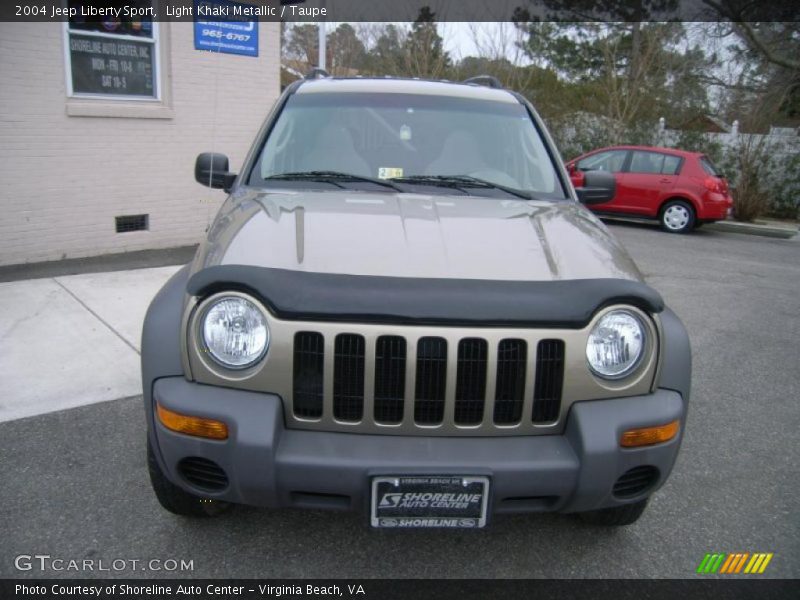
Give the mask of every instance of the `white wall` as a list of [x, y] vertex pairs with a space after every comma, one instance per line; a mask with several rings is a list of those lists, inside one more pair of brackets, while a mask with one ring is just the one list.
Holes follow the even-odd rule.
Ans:
[[[0, 23], [0, 221], [0, 265], [5, 265], [192, 244], [201, 239], [225, 193], [200, 186], [193, 179], [194, 158], [199, 152], [213, 150], [226, 153], [237, 172], [262, 121], [279, 94], [279, 23], [259, 23], [259, 56], [255, 58], [194, 50], [193, 23], [160, 23], [163, 46], [161, 81], [165, 92], [164, 106], [147, 118], [78, 116], [74, 113], [103, 112], [66, 97], [63, 24], [54, 23]], [[150, 231], [116, 234], [114, 216], [149, 213]], [[101, 99], [106, 114], [151, 114]]]

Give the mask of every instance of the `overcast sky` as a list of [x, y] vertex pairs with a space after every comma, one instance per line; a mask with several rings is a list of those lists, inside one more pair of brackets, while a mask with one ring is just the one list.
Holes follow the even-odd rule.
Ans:
[[[505, 56], [513, 62], [524, 65], [529, 62], [519, 49], [515, 46], [514, 42], [518, 37], [513, 23], [507, 22], [479, 22], [475, 23], [465, 22], [446, 22], [437, 24], [437, 28], [444, 41], [444, 48], [456, 61], [468, 56], [489, 55], [495, 56], [503, 54], [501, 48], [505, 47]], [[706, 47], [708, 51], [724, 52], [724, 48], [714, 44], [714, 48], [701, 37], [692, 23], [686, 23], [687, 35], [685, 41], [686, 45], [699, 44]], [[332, 32], [340, 23], [328, 22], [325, 27], [328, 33]], [[358, 27], [360, 23], [353, 23], [353, 27]], [[405, 23], [397, 25], [411, 25]], [[382, 23], [375, 25], [386, 25]]]
[[508, 23], [494, 23], [490, 22], [476, 23], [466, 23], [453, 22], [451, 23], [438, 23], [439, 31], [445, 41], [445, 48], [453, 57], [458, 59], [468, 56], [479, 55], [479, 51], [473, 39], [477, 36], [480, 43], [487, 43], [490, 36], [495, 38], [504, 30], [510, 32], [514, 25]]
[[[512, 22], [441, 22], [436, 25], [443, 40], [445, 49], [455, 62], [467, 56], [484, 56], [491, 57], [502, 56], [519, 65], [530, 64], [529, 60], [514, 42], [522, 38]], [[683, 42], [682, 51], [691, 46], [700, 45], [708, 55], [715, 51], [722, 57], [731, 56], [725, 47], [729, 40], [710, 39], [702, 23], [685, 23], [686, 35]], [[734, 80], [742, 66], [731, 60], [722, 60], [719, 66], [715, 69], [716, 75], [723, 79]], [[710, 88], [710, 97], [713, 103], [717, 102], [719, 89]], [[325, 27], [328, 33], [332, 32], [340, 23], [328, 22]], [[360, 25], [371, 25], [368, 23], [351, 23], [356, 28]], [[396, 24], [410, 26], [409, 22]], [[387, 23], [377, 23], [382, 26]]]

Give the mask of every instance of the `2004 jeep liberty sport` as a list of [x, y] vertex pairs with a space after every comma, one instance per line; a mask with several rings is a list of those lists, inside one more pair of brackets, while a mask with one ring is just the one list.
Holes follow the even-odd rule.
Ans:
[[374, 527], [483, 527], [495, 514], [549, 511], [577, 513], [594, 524], [632, 524], [671, 471], [681, 441], [689, 398], [691, 359], [686, 329], [643, 278], [624, 248], [581, 203], [604, 202], [614, 194], [613, 180], [604, 172], [587, 173], [585, 187], [574, 189], [541, 119], [527, 100], [486, 76], [460, 83], [403, 79], [340, 79], [316, 75], [289, 86], [271, 111], [238, 175], [229, 172], [226, 156], [202, 153], [196, 161], [196, 180], [229, 193], [192, 262], [172, 277], [151, 303], [142, 332], [142, 369], [149, 466], [154, 492], [165, 509], [181, 515], [212, 516], [233, 504], [360, 510]]

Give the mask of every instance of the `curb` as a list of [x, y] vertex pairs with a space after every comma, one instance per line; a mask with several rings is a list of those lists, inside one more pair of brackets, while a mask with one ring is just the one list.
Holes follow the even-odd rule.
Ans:
[[167, 266], [183, 265], [192, 261], [197, 245], [160, 249], [142, 250], [52, 261], [0, 266], [0, 283], [42, 278], [48, 278], [68, 275], [92, 273], [101, 273]]
[[714, 223], [706, 225], [703, 229], [726, 232], [730, 232], [767, 237], [785, 239], [789, 239], [795, 237], [798, 233], [798, 228], [791, 229], [787, 227], [779, 227], [733, 221], [718, 221]]

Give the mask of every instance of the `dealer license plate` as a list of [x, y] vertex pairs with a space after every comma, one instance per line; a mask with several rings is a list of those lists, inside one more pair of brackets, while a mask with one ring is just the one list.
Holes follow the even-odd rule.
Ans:
[[386, 476], [373, 478], [372, 483], [371, 521], [372, 527], [387, 528], [478, 528], [485, 527], [489, 489], [488, 477], [474, 476]]

